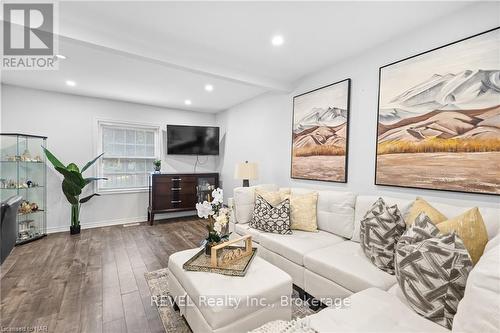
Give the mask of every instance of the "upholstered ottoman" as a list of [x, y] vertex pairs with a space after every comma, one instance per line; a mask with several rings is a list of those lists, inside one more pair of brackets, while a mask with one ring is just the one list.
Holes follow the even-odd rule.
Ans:
[[168, 265], [169, 275], [169, 289], [171, 295], [194, 333], [201, 332], [233, 333], [240, 332], [247, 332], [273, 320], [291, 320], [291, 309], [292, 279], [288, 274], [257, 256], [253, 260], [244, 277], [233, 277], [212, 273], [185, 271], [182, 267], [184, 263], [201, 249], [195, 249], [178, 252], [170, 256]]

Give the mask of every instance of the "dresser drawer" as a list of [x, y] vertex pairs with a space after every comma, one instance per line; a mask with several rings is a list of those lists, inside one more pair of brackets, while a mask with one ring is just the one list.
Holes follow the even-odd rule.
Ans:
[[163, 210], [179, 208], [185, 209], [186, 208], [190, 208], [195, 209], [196, 201], [196, 196], [192, 193], [188, 193], [186, 194], [175, 194], [157, 195], [154, 201], [153, 206], [153, 210]]

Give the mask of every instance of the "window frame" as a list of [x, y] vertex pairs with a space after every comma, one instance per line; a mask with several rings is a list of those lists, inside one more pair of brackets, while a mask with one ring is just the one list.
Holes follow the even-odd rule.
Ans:
[[[96, 139], [95, 150], [95, 155], [97, 156], [103, 153], [104, 148], [103, 145], [103, 127], [114, 127], [123, 129], [127, 129], [127, 128], [136, 130], [138, 129], [153, 130], [154, 134], [154, 159], [161, 159], [161, 147], [162, 143], [160, 139], [161, 129], [161, 125], [157, 124], [143, 123], [128, 121], [108, 119], [103, 119], [97, 118], [95, 122], [95, 135]], [[96, 181], [94, 184], [94, 192], [101, 195], [112, 194], [137, 193], [149, 192], [149, 184], [144, 187], [118, 188], [107, 189], [100, 186], [103, 181]], [[99, 177], [103, 177], [103, 158], [100, 158], [95, 165], [95, 174]]]

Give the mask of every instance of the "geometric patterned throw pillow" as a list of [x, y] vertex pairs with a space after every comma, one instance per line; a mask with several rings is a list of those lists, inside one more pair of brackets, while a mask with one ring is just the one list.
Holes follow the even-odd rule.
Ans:
[[372, 206], [361, 221], [360, 232], [360, 244], [365, 254], [374, 265], [390, 274], [394, 275], [394, 255], [395, 247], [400, 237], [405, 231], [406, 225], [397, 205], [388, 207], [382, 198], [379, 198]]
[[418, 314], [440, 325], [451, 329], [454, 316], [459, 302], [463, 298], [468, 275], [473, 266], [471, 258], [461, 239], [454, 233], [442, 235], [426, 214], [422, 212], [401, 238], [396, 247], [396, 277], [399, 285], [410, 305]]
[[250, 222], [250, 227], [266, 232], [282, 234], [292, 234], [290, 216], [290, 200], [286, 199], [274, 207], [269, 203], [260, 195], [256, 195], [255, 204], [252, 219]]

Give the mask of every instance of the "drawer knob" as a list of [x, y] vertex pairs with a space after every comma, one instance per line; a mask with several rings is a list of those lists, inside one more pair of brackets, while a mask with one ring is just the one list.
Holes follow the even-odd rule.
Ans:
[[179, 200], [174, 200], [176, 201], [171, 201], [171, 203], [180, 203], [183, 201]]
[[180, 187], [176, 188], [171, 188], [171, 190], [175, 191], [179, 191], [183, 189]]

